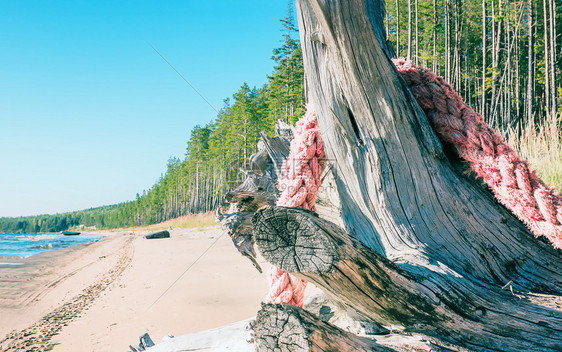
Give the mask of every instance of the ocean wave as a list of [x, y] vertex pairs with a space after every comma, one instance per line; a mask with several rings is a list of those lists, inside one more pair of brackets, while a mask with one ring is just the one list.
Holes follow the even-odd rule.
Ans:
[[95, 235], [65, 236], [57, 233], [44, 233], [40, 234], [0, 234], [0, 260], [2, 256], [9, 256], [23, 258], [38, 254], [42, 252], [60, 249], [69, 247], [73, 245], [81, 244], [85, 244], [97, 241], [104, 236]]
[[33, 249], [53, 249], [54, 247], [52, 243], [48, 243], [50, 244], [35, 246], [29, 248]]
[[38, 234], [36, 235], [21, 235], [17, 237], [20, 240], [32, 241], [36, 242], [38, 241], [55, 240], [60, 239], [64, 237], [62, 234]]
[[43, 234], [0, 234], [0, 240], [5, 241], [31, 241], [33, 242], [47, 240], [56, 240], [65, 237], [61, 234], [53, 233], [45, 233]]

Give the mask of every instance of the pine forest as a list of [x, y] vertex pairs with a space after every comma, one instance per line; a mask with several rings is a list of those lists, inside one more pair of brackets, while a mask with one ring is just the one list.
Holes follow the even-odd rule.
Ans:
[[[385, 25], [388, 37], [398, 56], [405, 57], [443, 76], [466, 101], [485, 117], [487, 122], [502, 132], [525, 158], [529, 159], [547, 181], [560, 188], [562, 184], [562, 143], [560, 130], [562, 106], [562, 0], [422, 0], [390, 1], [386, 5]], [[272, 136], [275, 123], [279, 118], [293, 124], [303, 114], [305, 106], [303, 62], [293, 10], [290, 4], [287, 16], [281, 20], [281, 45], [273, 51], [274, 69], [263, 87], [251, 87], [245, 83], [224, 104], [215, 120], [208, 124], [195, 126], [189, 137], [185, 158], [170, 158], [165, 172], [153, 187], [137, 195], [136, 200], [114, 205], [61, 214], [0, 219], [0, 232], [14, 233], [53, 232], [80, 225], [110, 228], [146, 225], [160, 222], [187, 214], [213, 211], [223, 204], [225, 193], [240, 183], [243, 176], [240, 169], [247, 166], [250, 155], [256, 151], [260, 130]]]

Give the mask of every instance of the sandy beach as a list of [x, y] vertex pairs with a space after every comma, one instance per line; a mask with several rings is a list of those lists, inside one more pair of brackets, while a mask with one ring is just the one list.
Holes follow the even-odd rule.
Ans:
[[[20, 260], [26, 264], [16, 266], [0, 265], [0, 351], [127, 351], [129, 345], [138, 344], [138, 337], [147, 331], [156, 343], [168, 335], [181, 335], [216, 327], [248, 318], [256, 314], [267, 291], [267, 283], [264, 275], [258, 273], [251, 263], [237, 252], [228, 236], [217, 227], [201, 229], [173, 229], [169, 239], [145, 240], [143, 231], [109, 232], [98, 242], [45, 253]], [[267, 263], [260, 261], [266, 269]], [[194, 264], [207, 249], [208, 251]]]

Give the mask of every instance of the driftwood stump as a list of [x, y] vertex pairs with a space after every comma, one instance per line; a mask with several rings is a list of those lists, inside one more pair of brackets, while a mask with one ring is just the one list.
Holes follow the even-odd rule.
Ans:
[[[297, 308], [280, 305], [265, 305], [257, 318], [256, 339], [259, 351], [414, 350], [499, 351], [562, 351], [562, 253], [531, 234], [511, 213], [497, 203], [488, 190], [463, 173], [463, 166], [453, 154], [447, 153], [433, 132], [426, 117], [390, 60], [393, 50], [386, 40], [383, 26], [384, 4], [381, 0], [296, 0], [309, 101], [317, 113], [338, 201], [332, 210], [342, 227], [309, 211], [269, 206], [260, 207], [252, 219], [254, 239], [260, 251], [268, 261], [323, 288], [332, 299], [385, 327], [394, 335], [404, 339], [377, 339], [377, 343], [353, 336]], [[419, 348], [420, 338], [427, 343]]]
[[266, 260], [313, 283], [322, 288], [334, 299], [355, 309], [364, 316], [369, 317], [385, 326], [399, 326], [405, 333], [417, 333], [429, 336], [433, 340], [477, 350], [540, 351], [549, 350], [557, 351], [562, 345], [562, 312], [541, 306], [516, 296], [509, 290], [475, 280], [468, 279], [444, 268], [433, 270], [418, 268], [410, 271], [408, 266], [397, 265], [351, 237], [342, 229], [308, 211], [293, 208], [274, 207], [261, 210], [254, 216], [254, 231], [258, 247]]

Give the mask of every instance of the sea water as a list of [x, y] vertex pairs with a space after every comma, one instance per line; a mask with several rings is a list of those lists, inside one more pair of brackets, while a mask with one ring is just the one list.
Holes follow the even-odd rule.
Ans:
[[[55, 250], [68, 247], [73, 245], [82, 244], [98, 241], [103, 236], [97, 235], [86, 235], [66, 236], [59, 233], [47, 233], [25, 234], [8, 234], [0, 233], [0, 256], [21, 257], [27, 257], [38, 254], [43, 252]], [[0, 263], [1, 264], [9, 264], [7, 263]]]

